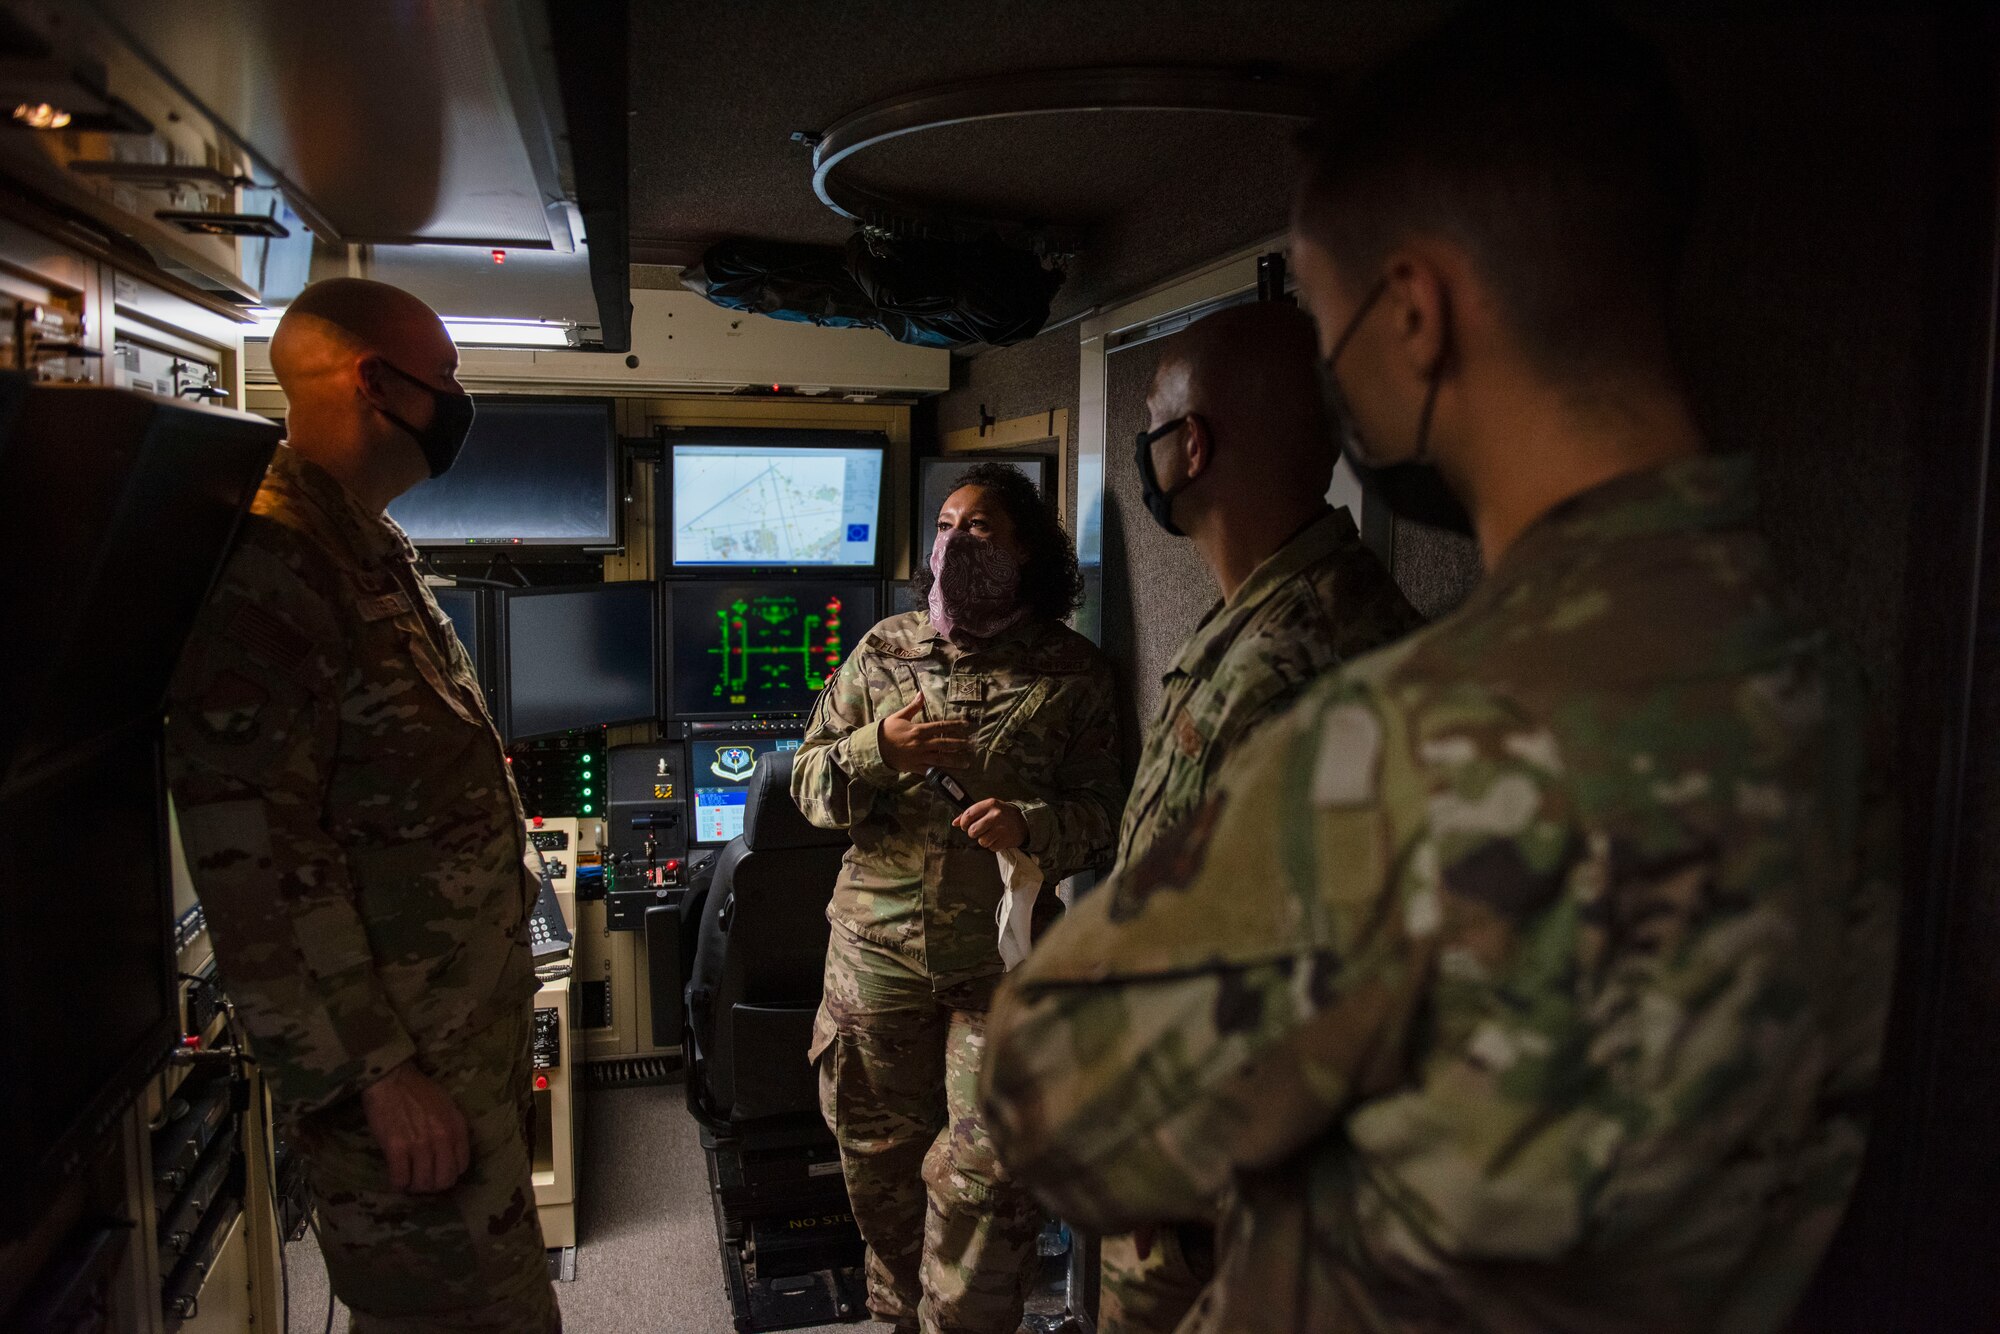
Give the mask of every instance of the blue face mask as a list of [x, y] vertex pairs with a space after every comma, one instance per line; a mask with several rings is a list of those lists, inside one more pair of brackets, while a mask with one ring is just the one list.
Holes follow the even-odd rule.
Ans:
[[1339, 358], [1367, 314], [1386, 290], [1387, 277], [1377, 280], [1319, 367], [1319, 376], [1329, 424], [1336, 435], [1342, 453], [1365, 489], [1378, 497], [1400, 518], [1471, 536], [1474, 530], [1469, 514], [1428, 457], [1428, 432], [1442, 371], [1433, 372], [1419, 419], [1416, 444], [1411, 461], [1383, 466], [1368, 461], [1371, 452], [1361, 438], [1356, 420], [1334, 370]]
[[475, 406], [469, 394], [439, 390], [384, 359], [381, 364], [390, 371], [430, 395], [433, 403], [430, 421], [421, 429], [384, 408], [376, 408], [394, 424], [412, 436], [422, 452], [433, 478], [440, 476], [452, 466], [463, 446], [475, 416]]

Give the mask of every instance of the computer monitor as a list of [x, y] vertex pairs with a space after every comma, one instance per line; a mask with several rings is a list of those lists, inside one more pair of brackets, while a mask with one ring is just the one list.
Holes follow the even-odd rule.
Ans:
[[725, 844], [743, 832], [748, 793], [758, 765], [765, 755], [795, 751], [802, 745], [802, 735], [748, 735], [740, 737], [703, 738], [690, 742], [689, 782], [693, 790], [694, 826], [689, 841], [699, 847]]
[[862, 582], [761, 581], [753, 583], [675, 583], [664, 585], [671, 646], [668, 712], [676, 720], [803, 714], [812, 708], [820, 691], [878, 617], [878, 586]]
[[648, 581], [570, 587], [506, 590], [498, 606], [502, 614], [500, 724], [508, 742], [571, 730], [651, 719], [657, 715], [657, 629], [654, 585]]
[[618, 452], [613, 399], [477, 395], [475, 421], [458, 458], [447, 473], [423, 482], [390, 504], [388, 512], [416, 545], [430, 547], [477, 546], [610, 547], [618, 542]]
[[878, 572], [882, 547], [885, 441], [881, 436], [841, 432], [737, 431], [670, 440], [671, 519], [665, 526], [668, 567], [678, 574], [771, 572]]
[[491, 637], [486, 593], [482, 589], [462, 587], [438, 587], [431, 589], [432, 595], [451, 622], [458, 639], [466, 651], [491, 707], [493, 700], [493, 672], [491, 660]]

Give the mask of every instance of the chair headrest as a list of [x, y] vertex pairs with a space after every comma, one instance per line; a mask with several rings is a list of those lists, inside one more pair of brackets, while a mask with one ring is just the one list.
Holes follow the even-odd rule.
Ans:
[[791, 796], [792, 752], [767, 754], [758, 762], [747, 799], [743, 835], [745, 846], [755, 852], [839, 845], [849, 842], [846, 830], [817, 828], [806, 820]]

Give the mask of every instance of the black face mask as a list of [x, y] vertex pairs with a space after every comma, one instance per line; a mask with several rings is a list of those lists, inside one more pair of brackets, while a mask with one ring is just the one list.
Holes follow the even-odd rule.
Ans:
[[1171, 536], [1186, 537], [1185, 532], [1177, 526], [1172, 517], [1173, 500], [1199, 479], [1189, 478], [1171, 490], [1166, 490], [1160, 485], [1152, 459], [1151, 446], [1154, 441], [1184, 426], [1190, 418], [1184, 415], [1153, 429], [1138, 431], [1135, 448], [1135, 463], [1142, 489], [1142, 501], [1157, 525]]
[[1432, 374], [1420, 416], [1416, 446], [1411, 461], [1381, 466], [1369, 462], [1355, 419], [1333, 367], [1370, 309], [1386, 290], [1387, 278], [1377, 280], [1326, 358], [1319, 363], [1320, 380], [1330, 427], [1336, 434], [1342, 453], [1365, 490], [1379, 497], [1397, 517], [1469, 536], [1475, 531], [1469, 514], [1428, 457], [1429, 425], [1442, 374], [1442, 366]]
[[387, 418], [414, 438], [427, 462], [432, 478], [438, 477], [450, 469], [463, 446], [475, 416], [473, 399], [467, 394], [439, 390], [384, 360], [381, 364], [387, 369], [430, 395], [434, 409], [429, 423], [421, 430], [385, 408], [376, 408]]

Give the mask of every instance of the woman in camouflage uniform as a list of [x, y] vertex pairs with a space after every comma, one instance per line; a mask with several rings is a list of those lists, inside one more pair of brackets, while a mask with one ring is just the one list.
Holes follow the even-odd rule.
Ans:
[[[901, 1330], [1013, 1334], [1021, 1316], [1039, 1218], [1031, 1198], [1000, 1169], [974, 1101], [987, 1007], [1003, 967], [996, 945], [996, 913], [1003, 887], [996, 851], [1022, 848], [1046, 877], [1037, 918], [1055, 913], [1054, 882], [1110, 861], [1122, 799], [1109, 664], [1092, 644], [1062, 623], [1082, 594], [1072, 543], [1023, 474], [1002, 464], [977, 467], [943, 505], [929, 563], [918, 579], [928, 609], [889, 618], [872, 628], [821, 697], [794, 768], [793, 795], [815, 825], [849, 830], [853, 840], [827, 914], [833, 926], [811, 1058], [818, 1065], [823, 1115], [838, 1140], [853, 1210], [868, 1247], [869, 1308]], [[923, 781], [929, 766], [950, 769], [973, 799], [962, 815]]]

